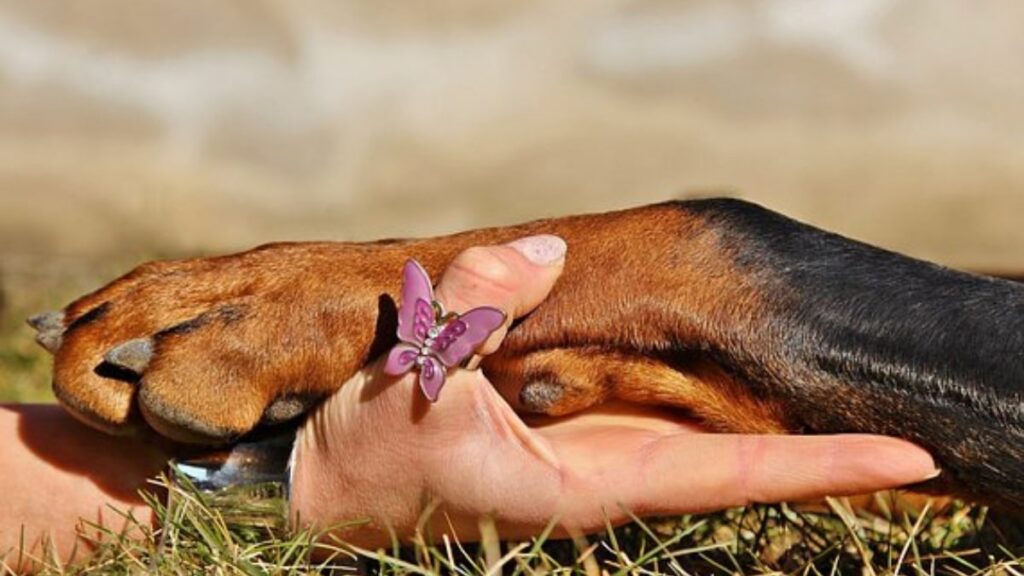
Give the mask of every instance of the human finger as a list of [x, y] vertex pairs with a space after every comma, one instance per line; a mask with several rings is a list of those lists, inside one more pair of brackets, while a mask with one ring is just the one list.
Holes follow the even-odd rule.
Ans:
[[[654, 514], [697, 513], [760, 502], [777, 502], [856, 494], [894, 488], [934, 478], [939, 472], [931, 456], [923, 449], [907, 441], [888, 437], [856, 434], [820, 436], [697, 434], [686, 431], [672, 434], [638, 434], [636, 442], [621, 441], [604, 443], [604, 455], [574, 457], [582, 491], [592, 496], [579, 504], [590, 507], [598, 505], [608, 513], [625, 510], [644, 515]], [[576, 514], [589, 518], [593, 511], [577, 509]], [[607, 474], [608, 469], [619, 470], [618, 474]], [[562, 452], [563, 462], [571, 461]]]
[[506, 312], [506, 323], [491, 335], [478, 349], [479, 354], [486, 355], [496, 350], [513, 320], [530, 312], [543, 301], [554, 286], [562, 270], [567, 247], [564, 240], [555, 235], [539, 235], [522, 238], [505, 245], [469, 248], [458, 255], [444, 272], [435, 290], [435, 296], [450, 310], [460, 313], [479, 306], [491, 306]]

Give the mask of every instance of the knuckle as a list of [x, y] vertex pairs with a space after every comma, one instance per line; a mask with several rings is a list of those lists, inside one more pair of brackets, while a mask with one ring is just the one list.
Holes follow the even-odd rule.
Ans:
[[472, 247], [462, 252], [453, 262], [451, 268], [466, 280], [460, 284], [464, 284], [469, 288], [485, 287], [507, 293], [513, 292], [519, 276], [515, 267], [495, 250], [484, 247]]

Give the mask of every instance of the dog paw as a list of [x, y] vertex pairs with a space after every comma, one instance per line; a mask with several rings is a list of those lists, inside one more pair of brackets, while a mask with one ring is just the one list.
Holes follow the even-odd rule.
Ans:
[[40, 344], [55, 353], [53, 388], [60, 402], [83, 421], [113, 434], [127, 434], [146, 424], [174, 440], [196, 443], [228, 442], [261, 423], [280, 423], [305, 412], [319, 399], [333, 391], [370, 358], [378, 338], [393, 338], [393, 302], [387, 294], [394, 294], [403, 259], [367, 258], [364, 250], [336, 244], [282, 244], [224, 257], [147, 264], [61, 310], [30, 318]]

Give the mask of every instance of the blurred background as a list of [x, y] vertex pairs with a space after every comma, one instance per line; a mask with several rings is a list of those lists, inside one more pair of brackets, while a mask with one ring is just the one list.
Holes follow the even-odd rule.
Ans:
[[46, 398], [48, 364], [21, 323], [27, 312], [60, 306], [145, 259], [227, 251], [279, 239], [356, 239], [433, 234], [554, 215], [613, 209], [691, 195], [723, 194], [744, 197], [845, 235], [955, 266], [992, 270], [1024, 270], [1024, 33], [1024, 4], [1009, 0], [967, 3], [949, 0], [569, 1], [502, 0], [368, 1], [122, 0], [0, 0], [0, 401]]

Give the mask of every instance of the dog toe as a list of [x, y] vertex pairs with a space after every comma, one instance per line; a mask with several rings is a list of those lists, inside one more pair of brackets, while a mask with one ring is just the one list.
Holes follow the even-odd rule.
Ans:
[[144, 378], [138, 399], [140, 410], [147, 423], [161, 435], [182, 443], [212, 445], [228, 443], [249, 431], [259, 422], [264, 403], [259, 394], [244, 382], [222, 382], [215, 391], [179, 380], [172, 371]]
[[219, 444], [228, 442], [248, 432], [259, 423], [272, 395], [266, 384], [267, 378], [260, 377], [265, 365], [254, 346], [249, 341], [253, 330], [259, 330], [260, 322], [248, 322], [243, 308], [236, 304], [227, 304], [160, 332], [154, 338], [125, 343], [111, 351], [109, 360], [144, 370], [138, 400], [141, 413], [149, 424], [163, 435], [182, 442], [201, 444]]
[[551, 349], [531, 352], [521, 356], [506, 357], [499, 354], [486, 358], [483, 370], [514, 409], [526, 412], [558, 416], [578, 411], [606, 400], [611, 392], [610, 381], [616, 377], [613, 367], [597, 361], [604, 359], [604, 355], [572, 349]]
[[132, 416], [136, 384], [132, 379], [118, 375], [105, 374], [100, 368], [101, 363], [93, 355], [94, 346], [90, 340], [72, 335], [60, 350], [54, 365], [53, 391], [56, 397], [78, 419], [98, 429], [117, 434], [128, 432], [134, 427]]

